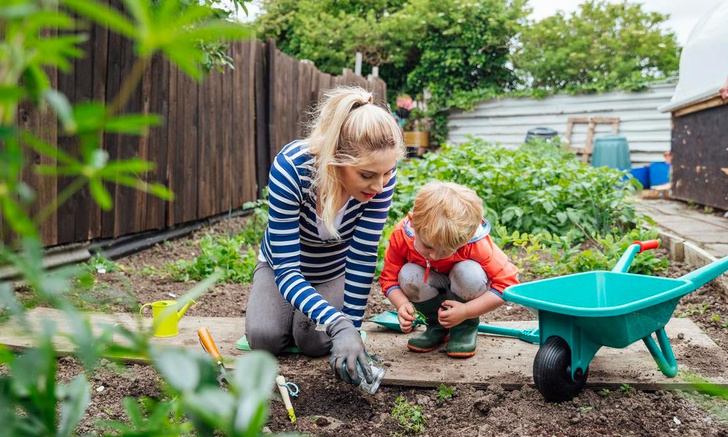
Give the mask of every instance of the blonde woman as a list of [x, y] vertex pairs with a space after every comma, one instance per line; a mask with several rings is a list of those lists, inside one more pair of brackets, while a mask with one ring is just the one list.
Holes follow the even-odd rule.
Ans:
[[371, 379], [364, 346], [359, 333], [376, 265], [378, 244], [390, 205], [395, 183], [396, 165], [404, 152], [401, 131], [389, 112], [373, 103], [373, 94], [360, 88], [339, 87], [330, 92], [320, 104], [309, 138], [288, 143], [275, 158], [269, 174], [269, 222], [262, 243], [246, 314], [246, 334], [251, 347], [279, 354], [286, 346], [294, 344], [308, 356], [322, 356], [330, 352], [330, 364], [337, 377], [355, 385], [361, 382], [356, 370], [357, 361], [361, 363], [366, 381]]

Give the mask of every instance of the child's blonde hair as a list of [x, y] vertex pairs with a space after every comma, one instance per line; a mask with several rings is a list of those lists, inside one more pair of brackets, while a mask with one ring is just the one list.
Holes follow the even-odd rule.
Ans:
[[471, 189], [455, 183], [436, 181], [427, 184], [420, 189], [415, 199], [412, 214], [412, 225], [416, 234], [425, 240], [428, 244], [441, 251], [450, 253], [455, 251], [472, 239], [481, 224], [484, 212], [482, 199]]
[[321, 205], [321, 215], [324, 224], [334, 238], [338, 238], [338, 233], [334, 226], [336, 211], [336, 201], [340, 198], [343, 188], [340, 182], [338, 167], [356, 165], [365, 160], [371, 152], [393, 148], [399, 152], [397, 158], [401, 158], [405, 152], [401, 131], [393, 116], [386, 110], [374, 104], [373, 94], [359, 87], [345, 87], [341, 86], [328, 92], [316, 108], [314, 120], [310, 127], [311, 132], [307, 139], [311, 154], [316, 155], [315, 172], [311, 188], [312, 192], [319, 194], [317, 200]]

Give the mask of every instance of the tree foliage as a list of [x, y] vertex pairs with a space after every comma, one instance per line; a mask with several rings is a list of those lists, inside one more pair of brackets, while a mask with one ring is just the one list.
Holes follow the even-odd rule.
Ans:
[[635, 90], [654, 80], [667, 77], [678, 70], [680, 50], [674, 33], [659, 27], [669, 16], [663, 14], [644, 11], [641, 4], [620, 3], [610, 4], [602, 0], [590, 0], [580, 5], [579, 10], [568, 17], [562, 12], [524, 28], [519, 38], [520, 42], [513, 56], [513, 63], [532, 87], [537, 89], [597, 92], [614, 89]]

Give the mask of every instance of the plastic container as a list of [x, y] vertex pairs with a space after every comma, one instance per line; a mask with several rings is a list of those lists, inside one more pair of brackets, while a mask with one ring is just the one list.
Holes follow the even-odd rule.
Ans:
[[629, 169], [631, 165], [630, 157], [630, 153], [627, 141], [625, 137], [620, 135], [606, 135], [597, 137], [594, 141], [591, 163], [593, 167], [607, 166], [608, 167], [622, 170]]
[[536, 127], [528, 131], [525, 140], [526, 144], [533, 138], [541, 138], [550, 141], [558, 135], [558, 133], [556, 130], [546, 127]]
[[649, 167], [649, 178], [651, 186], [661, 185], [669, 182], [670, 178], [670, 165], [665, 162], [652, 162]]
[[644, 189], [650, 188], [650, 166], [644, 166], [642, 167], [634, 167], [629, 170], [632, 176], [639, 181], [642, 185]]

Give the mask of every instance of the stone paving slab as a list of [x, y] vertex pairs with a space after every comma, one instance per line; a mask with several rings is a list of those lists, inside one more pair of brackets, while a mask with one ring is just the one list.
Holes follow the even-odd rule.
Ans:
[[[515, 339], [481, 334], [478, 339], [478, 354], [471, 359], [457, 360], [448, 357], [442, 350], [424, 354], [415, 354], [406, 349], [407, 335], [393, 332], [372, 323], [365, 323], [368, 350], [382, 358], [388, 370], [383, 383], [387, 385], [420, 386], [436, 387], [442, 384], [466, 383], [476, 385], [498, 384], [512, 388], [532, 383], [532, 363], [538, 347]], [[625, 383], [640, 389], [676, 388], [688, 389], [689, 385], [679, 377], [671, 379], [662, 376], [642, 341], [623, 349], [602, 348], [591, 363], [588, 385], [593, 386], [617, 387]], [[717, 384], [728, 387], [728, 355], [721, 349], [689, 319], [672, 318], [666, 329], [682, 372], [689, 371], [700, 375]], [[180, 335], [169, 338], [154, 338], [153, 343], [200, 350], [196, 330], [204, 326], [210, 330], [223, 357], [230, 358], [244, 353], [235, 348], [235, 343], [243, 333], [244, 318], [201, 317], [185, 316], [180, 323]], [[149, 326], [150, 319], [139, 320], [130, 314], [103, 314], [91, 313], [92, 325], [97, 328], [103, 324], [121, 324], [132, 329]], [[33, 341], [13, 322], [0, 326], [0, 342], [18, 350], [31, 346]], [[36, 330], [44, 319], [55, 321], [61, 333], [70, 331], [69, 325], [61, 311], [44, 308], [35, 308], [29, 312], [29, 319]], [[515, 328], [531, 328], [537, 326], [535, 321], [500, 322], [493, 325]], [[64, 354], [70, 353], [74, 348], [67, 338], [59, 336], [53, 340]]]
[[698, 210], [688, 208], [687, 203], [673, 200], [666, 200], [662, 199], [648, 200], [642, 200], [636, 201], [636, 206], [639, 211], [652, 217], [659, 227], [667, 230], [703, 248], [714, 257], [720, 258], [728, 255], [728, 218], [721, 217], [704, 213]]

